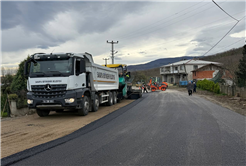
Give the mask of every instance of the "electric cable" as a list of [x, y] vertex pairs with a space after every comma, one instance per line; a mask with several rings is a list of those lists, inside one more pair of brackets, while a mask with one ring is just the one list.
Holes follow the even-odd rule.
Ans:
[[213, 0], [212, 0], [220, 9], [233, 19], [237, 21], [240, 21], [238, 20], [229, 14], [222, 8]]
[[224, 36], [211, 48], [204, 54], [201, 56], [204, 56], [209, 52], [223, 40], [231, 31], [232, 29], [233, 31], [234, 27], [240, 22], [237, 22]]
[[[153, 25], [166, 20], [167, 19], [176, 15], [179, 13], [180, 13], [197, 5], [203, 2], [204, 0], [200, 2], [195, 4], [195, 5], [189, 7], [185, 9], [175, 13], [175, 14], [172, 15], [160, 20], [156, 21], [156, 22], [146, 26], [133, 31], [131, 33], [117, 37], [117, 38], [121, 38], [127, 36], [128, 36], [135, 33], [136, 32], [142, 31], [142, 30], [147, 28], [148, 29], [152, 29], [147, 27], [149, 27], [153, 26]], [[204, 5], [200, 7], [206, 6]], [[188, 14], [186, 13], [182, 15]], [[181, 17], [179, 16], [175, 18]], [[206, 5], [208, 5], [207, 3]], [[167, 20], [166, 22], [168, 22]]]
[[231, 46], [244, 40], [245, 39], [239, 39], [239, 40], [235, 42], [230, 44], [230, 45], [225, 46], [221, 48], [217, 51], [213, 53], [211, 53], [212, 55], [217, 54], [222, 52], [219, 52], [223, 50], [224, 51], [223, 49]]
[[175, 24], [186, 20], [197, 15], [198, 14], [203, 12], [207, 10], [210, 10], [212, 8], [206, 8], [206, 9], [192, 15], [185, 18], [181, 20], [175, 21], [177, 22], [172, 23], [160, 28], [153, 30], [143, 34], [136, 34], [131, 37], [125, 37], [125, 39], [123, 38], [119, 40], [121, 40], [130, 39], [138, 37], [141, 35], [145, 35], [156, 31], [165, 28], [163, 27], [167, 27]]

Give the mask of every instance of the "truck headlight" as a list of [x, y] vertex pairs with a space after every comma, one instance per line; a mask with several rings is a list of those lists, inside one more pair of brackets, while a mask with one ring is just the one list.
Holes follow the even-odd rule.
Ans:
[[72, 103], [76, 100], [73, 98], [68, 98], [70, 99], [65, 99], [65, 103]]
[[28, 99], [27, 102], [29, 104], [33, 104], [33, 100]]

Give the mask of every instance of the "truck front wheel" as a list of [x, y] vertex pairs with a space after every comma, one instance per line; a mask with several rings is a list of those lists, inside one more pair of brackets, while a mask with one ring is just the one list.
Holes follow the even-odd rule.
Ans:
[[50, 112], [49, 110], [44, 110], [36, 109], [37, 114], [41, 117], [48, 116]]
[[78, 110], [78, 114], [82, 116], [83, 116], [87, 115], [90, 110], [91, 106], [90, 105], [90, 98], [89, 100], [88, 96], [84, 96], [84, 97], [82, 101], [82, 108]]

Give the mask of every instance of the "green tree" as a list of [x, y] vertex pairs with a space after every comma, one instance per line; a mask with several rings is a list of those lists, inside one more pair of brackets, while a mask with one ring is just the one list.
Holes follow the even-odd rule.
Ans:
[[24, 68], [25, 62], [30, 58], [28, 57], [22, 61], [19, 65], [19, 67], [17, 73], [14, 77], [10, 87], [11, 92], [16, 94], [18, 95], [17, 104], [17, 108], [19, 108], [26, 107], [27, 105], [26, 101], [27, 85], [27, 80], [24, 75]]
[[13, 81], [11, 85], [11, 87], [10, 87], [12, 92], [17, 93], [17, 92], [22, 90], [26, 90], [27, 84], [27, 80], [24, 75], [24, 68], [25, 62], [30, 58], [28, 57], [22, 61], [19, 65], [19, 67], [17, 73], [14, 77]]
[[236, 73], [238, 84], [240, 87], [245, 86], [246, 86], [246, 45], [244, 45], [243, 50], [243, 57], [240, 59], [238, 67], [238, 71], [236, 71]]
[[1, 89], [2, 93], [5, 93], [3, 94], [7, 93], [11, 93], [10, 88], [11, 84], [13, 80], [14, 76], [10, 74], [5, 74], [7, 75], [3, 75], [1, 79], [2, 84]]

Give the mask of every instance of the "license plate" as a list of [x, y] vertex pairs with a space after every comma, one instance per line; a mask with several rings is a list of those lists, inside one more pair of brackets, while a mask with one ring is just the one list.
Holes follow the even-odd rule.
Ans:
[[54, 100], [43, 100], [43, 103], [54, 103]]

